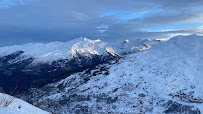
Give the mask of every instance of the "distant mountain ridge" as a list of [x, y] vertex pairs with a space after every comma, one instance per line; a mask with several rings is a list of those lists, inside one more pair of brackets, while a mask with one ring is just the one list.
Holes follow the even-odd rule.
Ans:
[[33, 57], [36, 60], [33, 62], [50, 62], [62, 59], [71, 59], [79, 54], [87, 57], [91, 57], [93, 55], [104, 55], [108, 53], [112, 55], [122, 55], [122, 53], [127, 52], [134, 52], [143, 50], [141, 49], [150, 48], [154, 41], [155, 42], [159, 42], [154, 40], [150, 41], [149, 39], [138, 39], [133, 41], [127, 40], [120, 42], [112, 43], [104, 42], [98, 39], [99, 40], [92, 40], [85, 38], [80, 38], [65, 42], [53, 42], [45, 44], [37, 43], [31, 43], [22, 45], [8, 46], [4, 47], [0, 47], [0, 57], [1, 57], [14, 53], [18, 51], [22, 51], [24, 53], [20, 56], [22, 56], [25, 58]]

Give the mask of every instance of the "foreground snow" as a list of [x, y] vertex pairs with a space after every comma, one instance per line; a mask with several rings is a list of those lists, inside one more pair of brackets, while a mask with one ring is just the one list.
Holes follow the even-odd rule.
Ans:
[[[124, 56], [124, 57], [117, 62], [113, 60], [111, 64], [106, 64], [100, 65], [92, 69], [88, 69], [84, 71], [68, 76], [67, 78], [55, 83], [46, 86], [40, 89], [32, 89], [32, 97], [27, 99], [29, 101], [35, 101], [39, 97], [41, 98], [36, 102], [34, 104], [42, 108], [53, 112], [57, 106], [58, 113], [66, 113], [67, 110], [71, 113], [83, 112], [81, 113], [104, 113], [108, 112], [115, 113], [203, 113], [203, 60], [203, 37], [193, 35], [191, 36], [181, 36], [175, 37], [150, 49], [145, 51]], [[48, 104], [53, 102], [52, 106], [48, 107], [44, 104]], [[45, 92], [44, 90], [49, 90], [49, 92]]]
[[[0, 113], [3, 114], [49, 114], [49, 113], [38, 108], [28, 103], [27, 103], [24, 101], [17, 98], [15, 98], [6, 94], [0, 93]], [[2, 106], [3, 104], [3, 102], [1, 106], [1, 103], [2, 99], [10, 100], [12, 101], [11, 104], [10, 104], [6, 107]]]

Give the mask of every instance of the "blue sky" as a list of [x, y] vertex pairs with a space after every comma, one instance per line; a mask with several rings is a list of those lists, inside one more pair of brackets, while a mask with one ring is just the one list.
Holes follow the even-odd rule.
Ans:
[[[38, 0], [0, 0], [0, 41], [8, 43], [5, 45], [10, 45], [15, 43], [36, 42], [65, 41], [80, 37], [87, 37], [91, 39], [95, 39], [98, 38], [106, 40], [117, 40], [127, 38], [131, 39], [140, 38], [160, 38], [164, 35], [165, 37], [175, 33], [184, 34], [186, 33], [191, 34], [203, 34], [202, 25], [203, 27], [203, 1], [199, 0], [180, 0], [176, 1], [172, 0], [117, 0], [115, 1], [105, 0]], [[103, 28], [100, 26], [105, 26], [108, 28]]]

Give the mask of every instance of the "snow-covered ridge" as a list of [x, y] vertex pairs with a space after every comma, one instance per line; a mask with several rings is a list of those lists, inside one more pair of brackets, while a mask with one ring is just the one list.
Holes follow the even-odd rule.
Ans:
[[[202, 75], [203, 73], [203, 52], [202, 54], [203, 46], [203, 36], [192, 35], [190, 36], [179, 36], [172, 38], [168, 41], [163, 43], [143, 52], [126, 55], [126, 56], [113, 64], [103, 64], [96, 67], [95, 69], [87, 70], [73, 74], [62, 80], [48, 85], [43, 89], [32, 89], [33, 97], [27, 99], [35, 101], [35, 97], [40, 98], [39, 102], [33, 102], [40, 107], [44, 107], [42, 103], [49, 103], [50, 99], [54, 100], [53, 108], [47, 108], [47, 110], [53, 110], [54, 106], [60, 106], [59, 113], [66, 114], [68, 109], [72, 113], [86, 110], [90, 113], [104, 113], [108, 112], [113, 113], [156, 113], [179, 113], [196, 114], [203, 113], [203, 85], [202, 87], [203, 79]], [[46, 89], [49, 88], [51, 92], [44, 93], [44, 89]], [[124, 44], [130, 42], [125, 40]], [[61, 104], [57, 104], [61, 102]]]
[[[24, 58], [32, 57], [36, 60], [34, 61], [46, 62], [50, 62], [61, 59], [71, 59], [79, 54], [84, 56], [91, 57], [91, 55], [103, 55], [110, 54], [114, 56], [122, 53], [127, 52], [134, 50], [139, 51], [150, 48], [150, 41], [148, 40], [141, 40], [129, 41], [127, 40], [123, 42], [114, 43], [110, 43], [104, 42], [98, 39], [99, 40], [92, 40], [85, 38], [80, 38], [65, 42], [53, 42], [45, 44], [39, 43], [31, 43], [22, 45], [8, 46], [4, 47], [0, 47], [0, 57], [8, 55], [17, 51], [21, 51], [25, 52], [21, 55]], [[144, 45], [139, 45], [142, 44]]]
[[[24, 101], [17, 98], [15, 98], [6, 94], [0, 93], [0, 113], [3, 114], [49, 114], [49, 113], [38, 108]], [[8, 107], [2, 106], [3, 105], [5, 100], [9, 101], [10, 100], [11, 102], [12, 103], [7, 106]]]

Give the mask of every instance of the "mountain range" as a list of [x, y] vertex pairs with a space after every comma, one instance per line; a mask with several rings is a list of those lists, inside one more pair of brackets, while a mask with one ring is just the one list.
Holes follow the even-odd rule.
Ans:
[[196, 35], [191, 35], [187, 36], [178, 36], [171, 38], [167, 41], [148, 39], [126, 40], [118, 42], [104, 42], [100, 40], [92, 40], [85, 38], [80, 38], [65, 42], [52, 42], [47, 44], [35, 43], [14, 46], [0, 47], [0, 87], [7, 93], [14, 88], [16, 88], [16, 93], [18, 97], [46, 111], [59, 114], [74, 113], [134, 113], [192, 113], [196, 114], [203, 113], [203, 65], [203, 37]]

